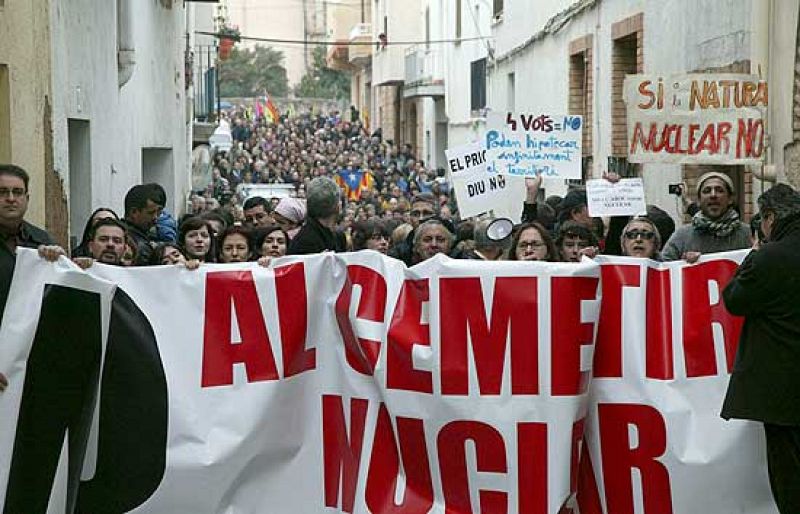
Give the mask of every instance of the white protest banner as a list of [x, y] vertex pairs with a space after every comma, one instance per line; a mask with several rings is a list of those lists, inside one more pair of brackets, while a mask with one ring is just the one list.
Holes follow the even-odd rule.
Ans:
[[520, 180], [508, 180], [504, 174], [487, 174], [486, 150], [482, 143], [475, 142], [444, 151], [449, 165], [448, 170], [459, 209], [459, 215], [463, 218], [475, 216], [492, 211], [495, 217], [506, 217], [518, 224], [521, 220], [521, 213], [525, 195], [524, 183]]
[[615, 183], [602, 179], [587, 180], [586, 185], [588, 212], [591, 217], [626, 216], [646, 213], [646, 206], [643, 179], [637, 178], [621, 179]]
[[765, 147], [766, 130], [764, 115], [769, 102], [768, 84], [756, 76], [739, 74], [687, 74], [671, 76], [643, 75], [629, 75], [624, 82], [624, 100], [627, 106], [627, 124], [629, 155], [628, 160], [635, 163], [658, 162], [689, 164], [755, 164], [762, 161]]
[[0, 371], [9, 378], [9, 388], [0, 395], [0, 503], [6, 512], [73, 511], [99, 513], [264, 513], [515, 512], [557, 514], [574, 502], [580, 441], [588, 397], [592, 341], [600, 306], [597, 297], [599, 266], [593, 263], [574, 264], [455, 261], [439, 256], [413, 268], [370, 251], [277, 259], [269, 270], [254, 264], [204, 266], [194, 271], [173, 267], [123, 268], [94, 264], [87, 275], [65, 260], [48, 264], [30, 250], [20, 250], [9, 302], [0, 331]]
[[578, 179], [582, 177], [581, 169], [582, 159], [582, 117], [575, 115], [561, 115], [545, 113], [535, 113], [489, 112], [487, 116], [487, 128], [485, 139], [490, 172], [506, 174], [512, 176], [531, 176], [542, 175], [547, 178]]
[[579, 481], [580, 514], [616, 514], [640, 512], [666, 514], [778, 514], [768, 486], [763, 426], [759, 423], [719, 418], [736, 350], [743, 319], [731, 315], [723, 306], [721, 293], [748, 251], [737, 251], [704, 256], [694, 266], [682, 261], [663, 263], [632, 258], [600, 256], [603, 299], [595, 346], [594, 373], [590, 394], [591, 402], [586, 425], [586, 437]]

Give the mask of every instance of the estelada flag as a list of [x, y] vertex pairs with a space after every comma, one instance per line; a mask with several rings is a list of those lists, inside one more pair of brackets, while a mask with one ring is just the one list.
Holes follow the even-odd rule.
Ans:
[[374, 178], [371, 173], [363, 171], [359, 169], [353, 170], [348, 170], [344, 169], [338, 171], [334, 177], [335, 181], [343, 190], [348, 200], [355, 201], [360, 200], [361, 192], [365, 189], [371, 189], [374, 185]]

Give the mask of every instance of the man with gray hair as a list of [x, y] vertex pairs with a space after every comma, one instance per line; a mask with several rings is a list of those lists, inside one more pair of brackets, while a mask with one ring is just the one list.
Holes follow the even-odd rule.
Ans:
[[296, 236], [292, 239], [287, 254], [296, 255], [312, 254], [327, 251], [342, 252], [346, 250], [346, 242], [343, 234], [336, 232], [336, 226], [341, 209], [341, 192], [339, 186], [331, 179], [327, 177], [319, 177], [314, 179], [309, 183], [306, 194], [307, 213], [304, 224]]
[[779, 510], [783, 514], [800, 512], [800, 304], [797, 300], [800, 282], [800, 195], [788, 185], [778, 184], [761, 195], [758, 200], [762, 220], [761, 227], [766, 241], [757, 241], [722, 294], [726, 307], [732, 314], [745, 317], [734, 366], [722, 411], [722, 417], [760, 421], [765, 426], [768, 472], [773, 495]]
[[437, 254], [442, 253], [446, 255], [450, 252], [454, 241], [454, 236], [448, 229], [441, 220], [433, 218], [426, 221], [419, 225], [413, 234], [413, 264], [417, 264], [431, 258]]

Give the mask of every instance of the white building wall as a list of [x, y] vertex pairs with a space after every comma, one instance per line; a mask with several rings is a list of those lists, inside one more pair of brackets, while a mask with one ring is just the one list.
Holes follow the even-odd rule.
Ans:
[[[190, 186], [189, 167], [188, 117], [184, 90], [185, 12], [182, 2], [134, 0], [133, 34], [136, 64], [130, 81], [122, 88], [118, 87], [116, 2], [97, 2], [93, 0], [73, 0], [54, 4], [52, 14], [54, 152], [56, 169], [62, 170], [66, 190], [70, 190], [70, 178], [83, 171], [70, 169], [68, 119], [88, 121], [91, 162], [90, 191], [73, 191], [72, 203], [91, 209], [101, 206], [112, 207], [122, 216], [124, 196], [130, 187], [143, 181], [143, 149], [157, 149], [160, 173], [144, 170], [144, 179], [157, 180], [168, 190], [168, 206], [173, 212], [182, 210], [184, 197]], [[72, 226], [70, 232], [74, 235], [83, 228]]]
[[[445, 109], [448, 126], [448, 147], [454, 147], [478, 140], [482, 135], [485, 125], [483, 117], [474, 114], [471, 110], [471, 63], [488, 56], [488, 49], [493, 47], [494, 43], [488, 39], [464, 41], [460, 43], [443, 45], [445, 67]], [[461, 0], [461, 39], [467, 39], [490, 36], [492, 15], [490, 6], [481, 0]], [[456, 15], [455, 2], [447, 2], [444, 7], [443, 14], [445, 22], [445, 39], [452, 40], [456, 39]]]
[[[571, 5], [592, 2], [506, 0], [502, 19], [492, 23], [497, 46], [495, 57], [488, 72], [488, 102], [491, 109], [506, 109], [508, 73], [516, 73], [516, 110], [521, 111], [537, 111], [566, 112], [568, 108], [569, 74], [569, 42], [589, 34], [594, 37], [594, 117], [593, 138], [594, 176], [600, 176], [606, 168], [611, 149], [612, 92], [611, 87], [612, 24], [639, 13], [644, 13], [644, 73], [683, 73], [704, 68], [724, 66], [750, 58], [752, 24], [751, 19], [751, 2], [761, 0], [701, 0], [702, 8], [698, 8], [698, 0], [672, 0], [668, 2], [648, 2], [644, 0], [599, 0], [555, 31], [522, 48], [526, 41], [545, 27], [552, 17]], [[680, 182], [680, 165], [645, 164], [644, 171], [647, 200], [677, 215], [676, 199], [667, 194], [667, 184]], [[544, 183], [549, 193], [563, 193], [565, 187], [562, 181], [549, 180]]]

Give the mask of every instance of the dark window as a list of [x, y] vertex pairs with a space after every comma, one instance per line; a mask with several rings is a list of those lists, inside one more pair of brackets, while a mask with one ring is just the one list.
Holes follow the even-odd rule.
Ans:
[[503, 0], [493, 0], [493, 16], [496, 17], [500, 16], [502, 14], [504, 5], [503, 6], [504, 2]]
[[486, 107], [486, 58], [484, 58], [471, 63], [471, 111], [477, 111]]

